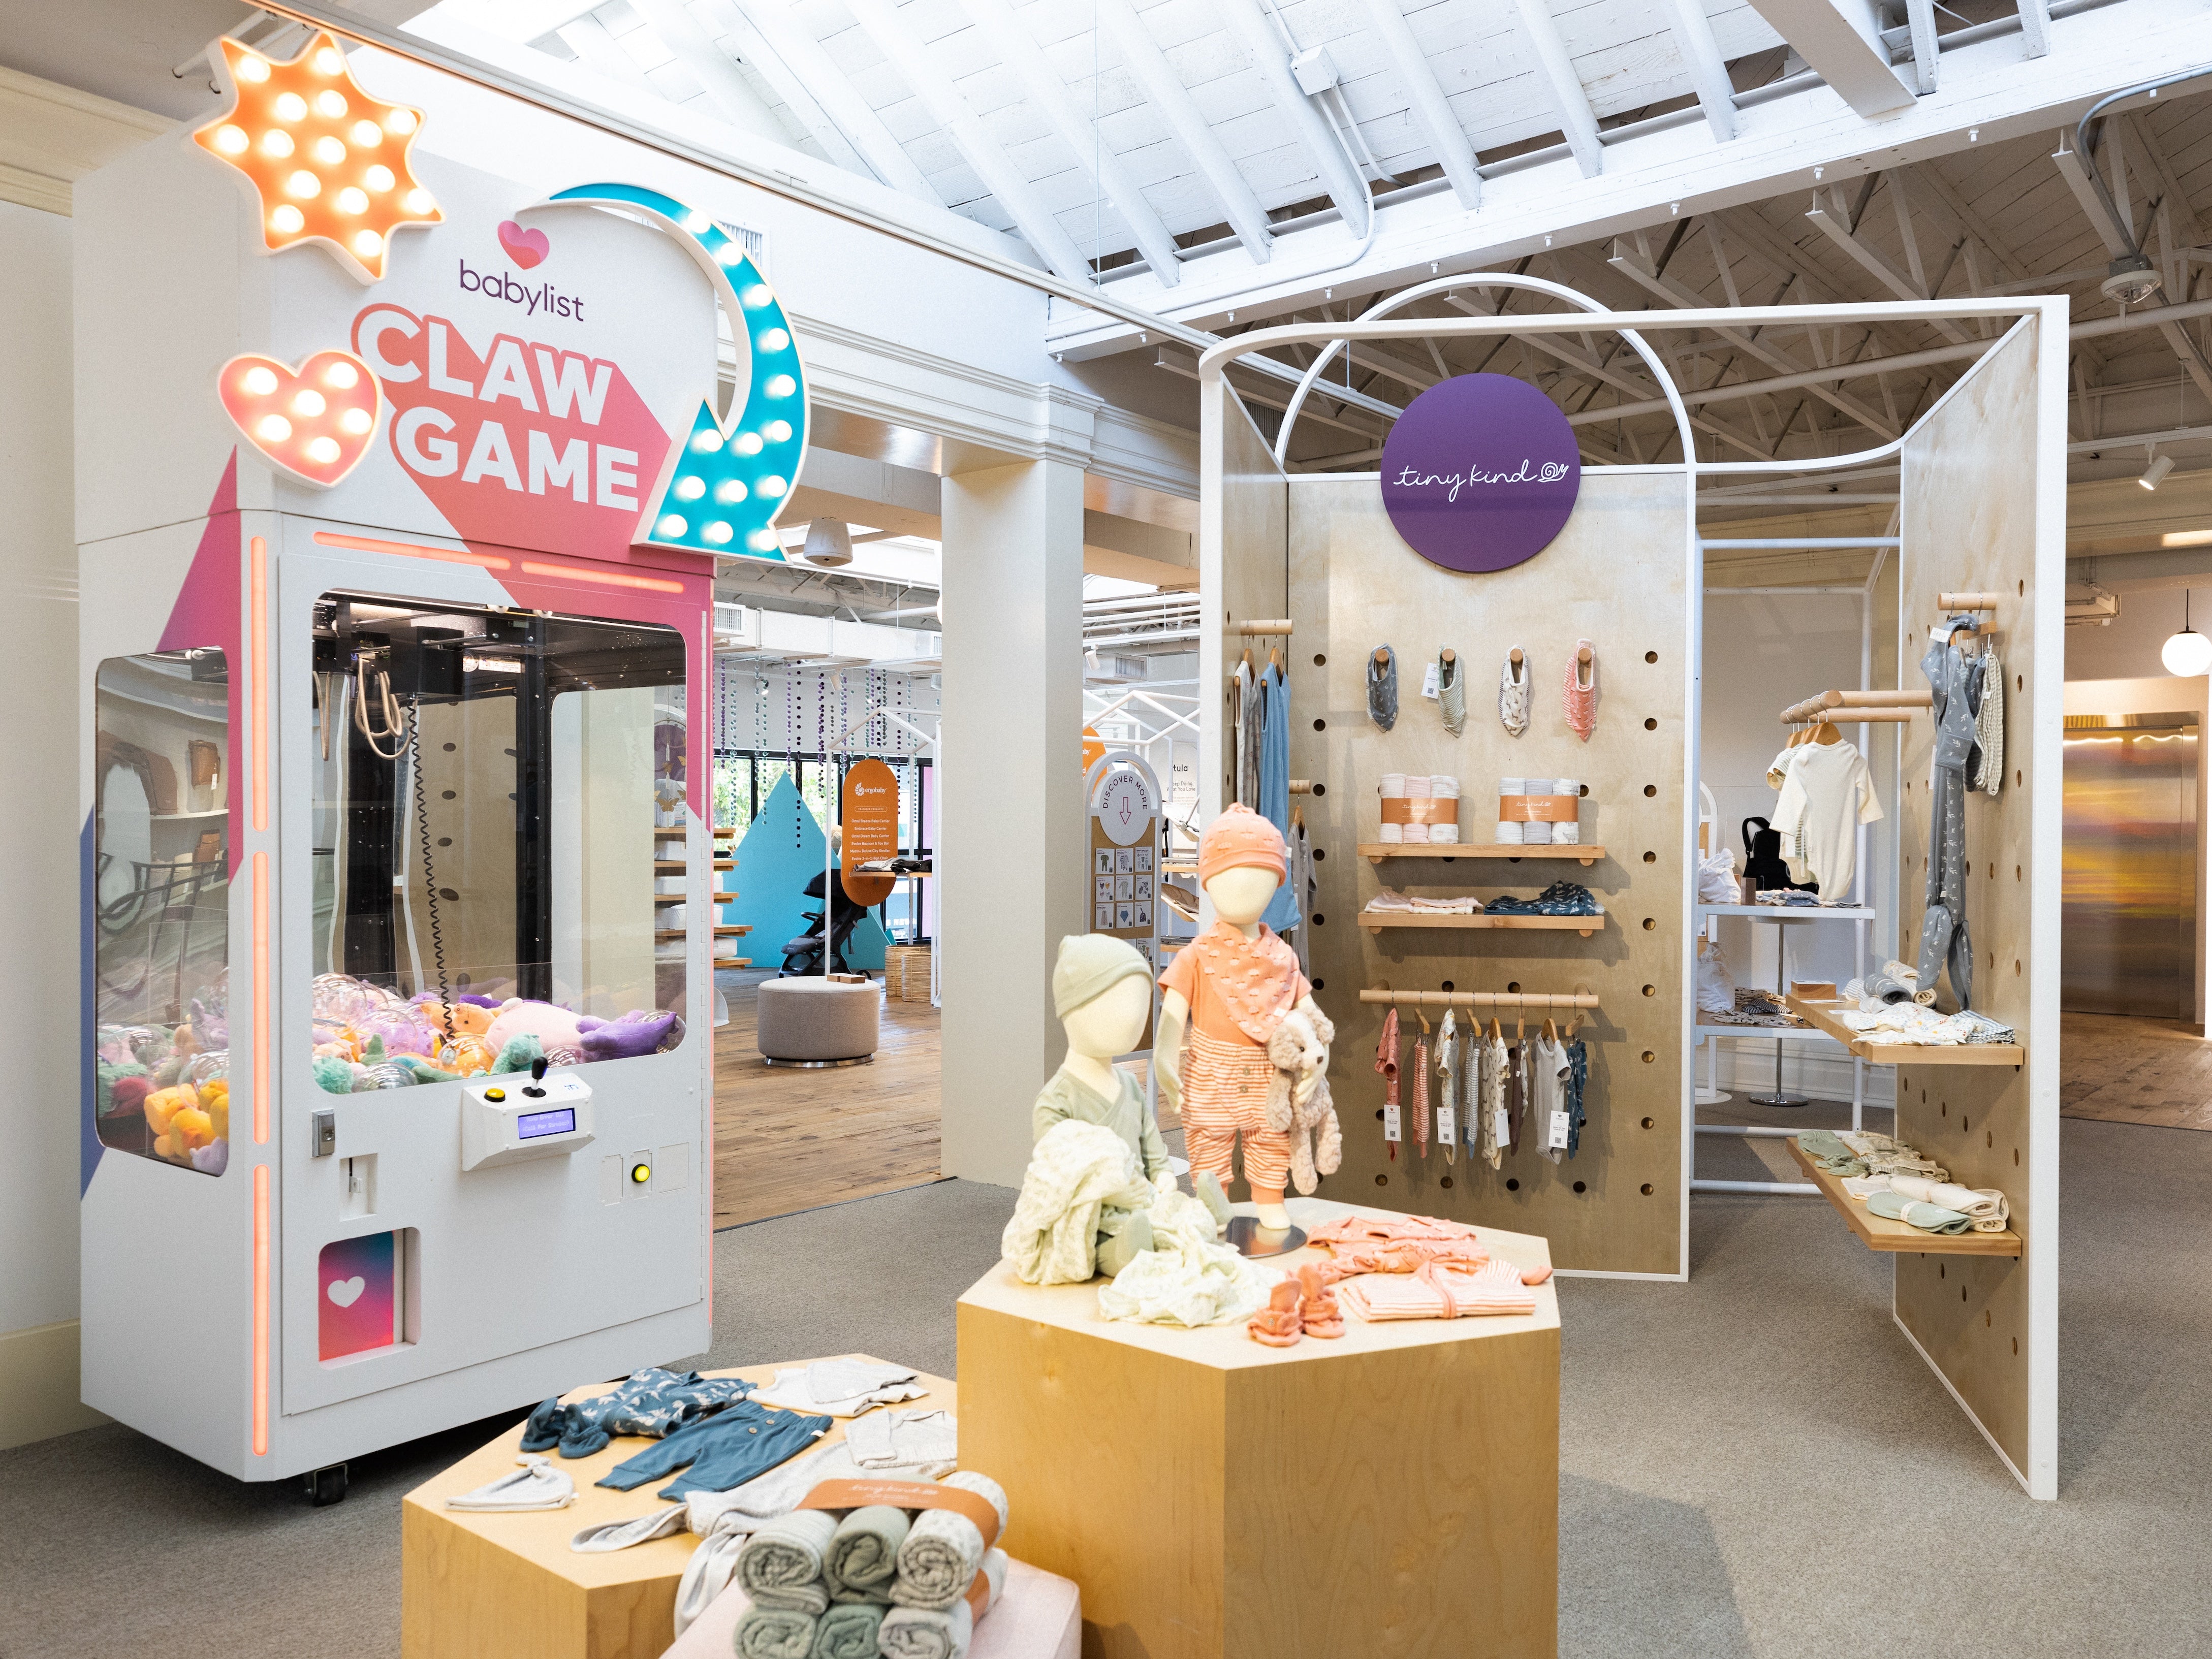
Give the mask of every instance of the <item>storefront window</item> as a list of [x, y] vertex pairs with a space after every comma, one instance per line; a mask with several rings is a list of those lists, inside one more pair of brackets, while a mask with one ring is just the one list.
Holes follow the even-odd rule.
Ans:
[[564, 1066], [668, 1049], [684, 1037], [686, 738], [683, 641], [672, 629], [331, 592], [318, 604], [315, 623], [313, 1073], [325, 1091], [353, 1093], [527, 1067], [538, 1057]]
[[95, 1130], [104, 1146], [216, 1176], [227, 1167], [228, 1133], [228, 987], [229, 721], [228, 663], [220, 649], [167, 652], [106, 660], [96, 674], [94, 847]]

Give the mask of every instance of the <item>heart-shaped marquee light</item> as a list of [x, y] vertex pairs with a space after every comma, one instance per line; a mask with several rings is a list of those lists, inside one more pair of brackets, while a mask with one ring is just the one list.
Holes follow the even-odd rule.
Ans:
[[726, 421], [717, 418], [711, 392], [705, 398], [683, 443], [672, 447], [635, 535], [636, 544], [785, 562], [775, 522], [796, 483], [806, 443], [808, 403], [802, 366], [787, 316], [743, 246], [706, 214], [657, 191], [626, 184], [596, 184], [559, 191], [548, 204], [594, 204], [642, 218], [672, 234], [708, 277], [736, 335], [745, 343], [750, 368]]
[[226, 411], [248, 442], [275, 465], [302, 483], [324, 488], [340, 483], [367, 453], [376, 428], [383, 401], [379, 382], [364, 362], [349, 352], [329, 349], [309, 356], [296, 372], [277, 360], [252, 353], [234, 357], [218, 372], [218, 392]]
[[210, 47], [210, 58], [228, 76], [234, 95], [232, 107], [194, 132], [197, 144], [238, 170], [258, 191], [265, 246], [274, 252], [302, 242], [320, 241], [334, 252], [341, 264], [364, 283], [382, 278], [392, 233], [408, 225], [438, 223], [444, 216], [434, 198], [411, 175], [410, 151], [421, 125], [421, 111], [372, 99], [354, 80], [335, 36], [322, 31], [293, 59], [279, 64], [225, 36]]

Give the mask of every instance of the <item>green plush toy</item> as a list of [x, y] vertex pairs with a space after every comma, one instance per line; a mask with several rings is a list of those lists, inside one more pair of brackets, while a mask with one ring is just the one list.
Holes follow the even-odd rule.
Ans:
[[337, 1055], [320, 1055], [312, 1059], [311, 1072], [318, 1085], [325, 1091], [335, 1094], [350, 1093], [353, 1086], [353, 1067], [350, 1062]]
[[536, 1033], [522, 1033], [508, 1038], [502, 1047], [492, 1069], [495, 1073], [506, 1073], [528, 1071], [535, 1061], [544, 1056], [543, 1039]]
[[98, 1109], [104, 1114], [109, 1110], [112, 1103], [113, 1085], [125, 1077], [145, 1078], [149, 1075], [147, 1067], [134, 1061], [110, 1062], [102, 1060], [97, 1063], [97, 1096]]

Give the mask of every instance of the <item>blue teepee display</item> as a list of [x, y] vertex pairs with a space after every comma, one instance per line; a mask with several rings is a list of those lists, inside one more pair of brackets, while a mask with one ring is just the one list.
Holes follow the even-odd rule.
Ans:
[[[803, 896], [804, 886], [823, 871], [826, 840], [822, 828], [803, 801], [788, 772], [776, 781], [738, 843], [734, 883], [739, 900], [724, 908], [726, 921], [751, 927], [739, 954], [750, 958], [756, 969], [781, 967], [783, 945], [806, 928], [805, 911], [819, 908], [818, 902]], [[855, 929], [845, 953], [854, 969], [880, 973], [885, 963], [886, 936], [872, 912]]]

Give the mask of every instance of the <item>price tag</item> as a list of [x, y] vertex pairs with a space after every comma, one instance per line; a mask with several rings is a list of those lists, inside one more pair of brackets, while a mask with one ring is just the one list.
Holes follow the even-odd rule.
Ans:
[[1550, 1149], [1565, 1150], [1569, 1144], [1570, 1128], [1570, 1113], [1564, 1109], [1552, 1111], [1549, 1120], [1550, 1126], [1547, 1146]]
[[1395, 1143], [1401, 1139], [1401, 1108], [1395, 1103], [1387, 1103], [1383, 1109], [1383, 1127], [1386, 1142]]
[[1420, 695], [1427, 700], [1438, 700], [1440, 696], [1440, 674], [1439, 665], [1432, 661], [1426, 665]]
[[1510, 1117], [1506, 1109], [1501, 1107], [1495, 1111], [1493, 1132], [1497, 1144], [1501, 1147], [1508, 1146], [1513, 1142]]
[[1440, 1143], [1452, 1143], [1457, 1139], [1456, 1109], [1450, 1107], [1440, 1107], [1437, 1111], [1437, 1134]]

